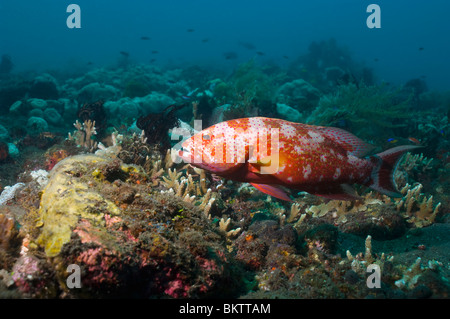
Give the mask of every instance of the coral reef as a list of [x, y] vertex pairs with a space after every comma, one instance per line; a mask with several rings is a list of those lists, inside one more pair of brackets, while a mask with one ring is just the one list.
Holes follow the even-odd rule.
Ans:
[[[59, 73], [19, 75], [6, 70], [0, 81], [0, 202], [0, 298], [386, 298], [449, 298], [450, 157], [448, 96], [428, 90], [425, 79], [413, 79], [400, 88], [375, 82], [372, 72], [352, 59], [351, 54], [334, 40], [311, 43], [306, 54], [286, 61], [287, 68], [258, 63], [260, 56], [223, 73], [197, 66], [175, 67], [136, 63], [127, 56], [115, 68], [95, 67], [69, 75]], [[394, 179], [402, 197], [392, 198], [355, 186], [359, 199], [354, 201], [328, 200], [302, 192], [291, 192], [292, 202], [284, 202], [262, 193], [249, 184], [234, 182], [178, 161], [173, 128], [181, 128], [194, 135], [193, 120], [202, 120], [203, 127], [228, 119], [256, 115], [283, 118], [292, 121], [344, 128], [382, 149], [411, 144], [422, 146], [417, 154], [407, 153], [398, 165]], [[370, 288], [367, 282], [370, 265], [381, 271], [380, 288]], [[73, 268], [79, 267], [81, 288], [70, 288], [67, 280]]]

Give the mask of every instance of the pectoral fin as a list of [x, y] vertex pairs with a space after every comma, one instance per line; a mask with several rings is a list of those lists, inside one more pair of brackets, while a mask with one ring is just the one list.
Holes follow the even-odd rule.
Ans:
[[280, 199], [283, 200], [288, 201], [292, 201], [288, 195], [287, 196], [286, 192], [279, 187], [272, 185], [251, 183], [252, 187], [253, 186], [260, 191], [264, 193]]

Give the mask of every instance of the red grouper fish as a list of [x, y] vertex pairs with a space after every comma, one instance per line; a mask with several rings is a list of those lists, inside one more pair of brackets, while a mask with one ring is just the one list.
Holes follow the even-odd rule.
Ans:
[[395, 147], [375, 155], [363, 157], [374, 148], [350, 133], [339, 128], [301, 124], [278, 119], [259, 117], [251, 117], [231, 120], [219, 123], [201, 131], [183, 142], [179, 155], [184, 161], [222, 177], [241, 182], [248, 182], [262, 192], [287, 201], [291, 200], [282, 187], [298, 190], [333, 199], [352, 200], [359, 198], [350, 184], [364, 185], [392, 197], [400, 196], [393, 178], [397, 163], [404, 153], [421, 146], [409, 145]]

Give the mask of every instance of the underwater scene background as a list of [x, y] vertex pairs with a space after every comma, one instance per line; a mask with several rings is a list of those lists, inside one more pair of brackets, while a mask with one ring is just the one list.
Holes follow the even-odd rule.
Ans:
[[[213, 298], [277, 299], [449, 298], [450, 286], [450, 192], [450, 87], [449, 83], [450, 27], [446, 22], [450, 4], [444, 1], [308, 1], [180, 1], [3, 1], [0, 9], [0, 298], [135, 298], [192, 299]], [[248, 117], [264, 117], [345, 130], [374, 146], [370, 156], [401, 145], [420, 146], [401, 157], [392, 176], [400, 195], [391, 197], [363, 185], [352, 185], [356, 200], [333, 199], [287, 188], [291, 202], [261, 192], [248, 183], [187, 164], [178, 158], [180, 140], [173, 129], [180, 128], [190, 136], [197, 131], [194, 120], [201, 120], [202, 129], [221, 122]], [[300, 137], [292, 135], [285, 143], [299, 143]], [[303, 165], [301, 156], [285, 164]]]

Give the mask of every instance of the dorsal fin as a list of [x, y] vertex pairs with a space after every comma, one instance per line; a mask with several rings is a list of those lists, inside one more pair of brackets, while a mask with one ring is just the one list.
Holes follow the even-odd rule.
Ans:
[[330, 139], [336, 142], [346, 150], [352, 155], [358, 157], [362, 157], [369, 153], [370, 151], [374, 149], [374, 146], [365, 142], [351, 133], [339, 128], [331, 127], [317, 127], [317, 130], [324, 134]]

